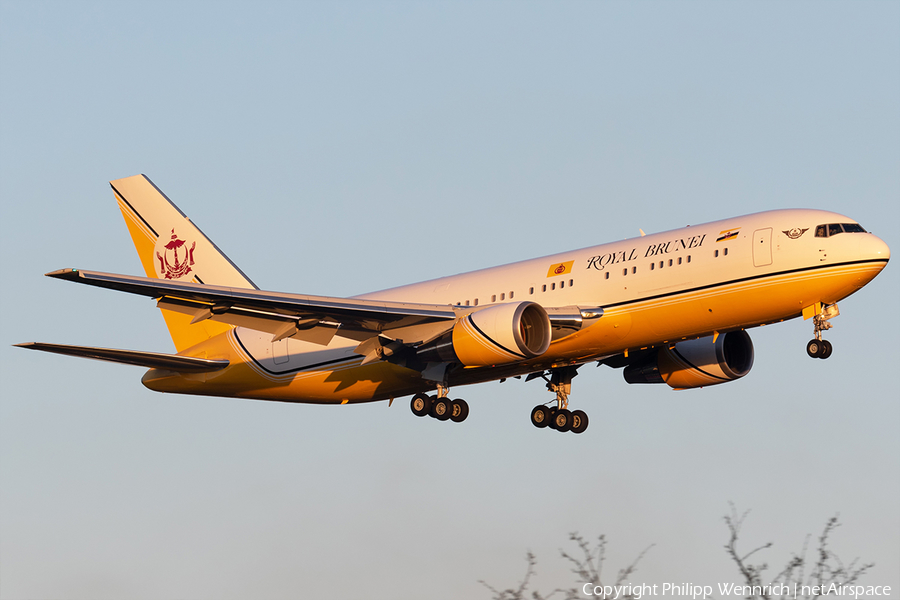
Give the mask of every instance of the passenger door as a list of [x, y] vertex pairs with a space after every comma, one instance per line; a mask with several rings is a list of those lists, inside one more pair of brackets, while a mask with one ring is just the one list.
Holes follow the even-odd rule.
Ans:
[[772, 228], [757, 229], [753, 235], [753, 258], [754, 266], [759, 267], [770, 265], [772, 264]]

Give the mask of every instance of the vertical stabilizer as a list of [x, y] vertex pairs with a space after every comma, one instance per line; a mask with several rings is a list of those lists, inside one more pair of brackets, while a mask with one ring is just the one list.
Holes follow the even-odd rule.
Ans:
[[[257, 288], [250, 279], [210, 240], [143, 174], [110, 182], [147, 277], [186, 281], [239, 288]], [[176, 348], [180, 352], [231, 328], [229, 325], [208, 320], [191, 325], [191, 316], [165, 310], [161, 310]]]

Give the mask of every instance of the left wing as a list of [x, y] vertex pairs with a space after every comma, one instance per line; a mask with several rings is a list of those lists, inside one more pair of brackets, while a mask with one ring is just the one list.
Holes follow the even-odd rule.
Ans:
[[383, 333], [411, 345], [432, 339], [453, 327], [457, 317], [473, 311], [473, 307], [466, 307], [301, 295], [228, 287], [71, 269], [64, 269], [45, 274], [51, 277], [156, 298], [160, 307], [192, 315], [194, 322], [210, 319], [272, 333], [274, 341], [289, 337], [326, 345], [335, 334], [362, 342]]
[[[158, 307], [191, 315], [193, 323], [208, 319], [270, 333], [275, 341], [291, 338], [327, 346], [335, 335], [359, 342], [355, 352], [366, 357], [364, 363], [383, 359], [405, 347], [417, 347], [435, 340], [454, 328], [460, 318], [483, 310], [496, 309], [501, 305], [492, 304], [479, 307], [398, 302], [363, 299], [302, 295], [97, 272], [72, 269], [64, 269], [46, 274], [52, 277], [159, 299]], [[551, 330], [552, 341], [564, 337], [594, 323], [603, 313], [602, 307], [565, 306], [540, 309]]]

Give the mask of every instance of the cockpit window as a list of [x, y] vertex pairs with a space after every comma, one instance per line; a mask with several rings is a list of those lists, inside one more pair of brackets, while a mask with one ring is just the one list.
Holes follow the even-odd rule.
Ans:
[[860, 225], [856, 223], [846, 223], [842, 224], [833, 224], [817, 225], [816, 230], [815, 237], [830, 237], [844, 232], [851, 233], [867, 233], [867, 231]]

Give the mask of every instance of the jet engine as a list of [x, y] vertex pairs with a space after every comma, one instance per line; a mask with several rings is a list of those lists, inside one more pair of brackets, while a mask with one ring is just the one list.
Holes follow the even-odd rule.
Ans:
[[742, 377], [750, 371], [755, 357], [752, 342], [746, 331], [740, 330], [719, 335], [714, 342], [712, 336], [680, 342], [661, 348], [645, 360], [624, 368], [624, 378], [629, 383], [665, 383], [677, 390], [714, 385], [734, 380]]
[[458, 362], [466, 366], [489, 366], [514, 363], [536, 357], [547, 351], [552, 337], [550, 320], [546, 311], [537, 303], [526, 301], [522, 302], [498, 304], [474, 311], [457, 320], [453, 328], [437, 339], [418, 348], [417, 355], [421, 360], [436, 362]]

